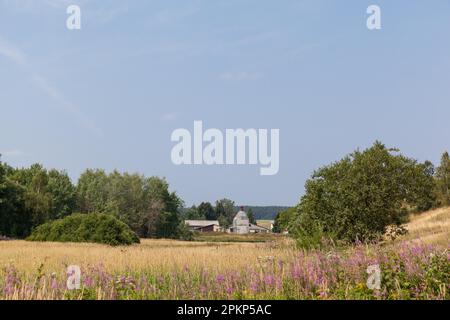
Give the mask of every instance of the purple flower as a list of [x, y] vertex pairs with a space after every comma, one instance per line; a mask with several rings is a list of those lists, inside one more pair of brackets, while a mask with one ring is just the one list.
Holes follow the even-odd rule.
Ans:
[[264, 280], [266, 285], [269, 286], [273, 286], [275, 283], [274, 277], [270, 275], [269, 275], [267, 276], [266, 276]]
[[88, 288], [92, 287], [94, 283], [93, 279], [91, 278], [93, 277], [89, 277], [89, 276], [85, 278], [84, 281], [84, 285]]

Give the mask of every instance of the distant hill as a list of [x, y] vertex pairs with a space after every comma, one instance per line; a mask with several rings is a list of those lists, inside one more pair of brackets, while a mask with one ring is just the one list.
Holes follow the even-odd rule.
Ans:
[[[291, 207], [283, 206], [245, 206], [245, 210], [247, 211], [252, 210], [256, 220], [275, 220], [276, 217], [279, 212], [284, 211], [290, 208]], [[237, 211], [240, 207], [236, 207]]]

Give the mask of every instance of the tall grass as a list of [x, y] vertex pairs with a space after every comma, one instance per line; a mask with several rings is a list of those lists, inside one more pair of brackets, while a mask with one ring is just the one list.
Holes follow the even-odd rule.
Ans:
[[[21, 242], [1, 243], [2, 269], [0, 273], [0, 299], [6, 299], [448, 299], [450, 268], [448, 250], [430, 245], [402, 242], [389, 247], [358, 245], [344, 250], [335, 248], [324, 251], [295, 251], [289, 243], [271, 244], [229, 244], [211, 245], [165, 241], [144, 241], [143, 245], [130, 248], [113, 248], [95, 245], [68, 245], [50, 244], [44, 249], [40, 243], [40, 252], [34, 250], [32, 244]], [[66, 290], [67, 276], [65, 272], [67, 264], [79, 264], [82, 269], [82, 286], [80, 290]], [[374, 291], [366, 287], [367, 267], [378, 263], [382, 270], [382, 289]], [[8, 246], [14, 247], [15, 255], [12, 250], [3, 251]]]

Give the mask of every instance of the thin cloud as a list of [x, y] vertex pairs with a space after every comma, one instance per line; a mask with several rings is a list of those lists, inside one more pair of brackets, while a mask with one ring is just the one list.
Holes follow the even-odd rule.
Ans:
[[42, 92], [55, 102], [57, 107], [67, 113], [73, 116], [86, 128], [91, 130], [98, 136], [103, 136], [102, 131], [96, 126], [94, 121], [87, 116], [77, 107], [70, 101], [65, 96], [56, 86], [52, 85], [50, 81], [40, 74], [33, 72], [29, 62], [25, 53], [11, 43], [0, 36], [0, 55], [5, 57], [19, 66], [27, 72], [32, 83]]
[[221, 80], [228, 81], [252, 81], [260, 79], [263, 76], [259, 73], [255, 73], [243, 71], [238, 71], [240, 72], [226, 72], [222, 73], [219, 77]]

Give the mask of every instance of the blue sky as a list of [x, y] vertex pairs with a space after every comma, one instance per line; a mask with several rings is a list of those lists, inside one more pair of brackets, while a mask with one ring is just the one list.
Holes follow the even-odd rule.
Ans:
[[[304, 190], [304, 183], [314, 169], [340, 158], [358, 147], [369, 147], [377, 138], [388, 145], [397, 147], [408, 156], [437, 163], [443, 151], [450, 148], [450, 2], [446, 0], [424, 1], [401, 0], [389, 1], [284, 0], [280, 1], [249, 0], [159, 1], [71, 0], [0, 0], [0, 150], [3, 160], [14, 166], [27, 166], [38, 161], [48, 167], [66, 169], [74, 180], [87, 168], [115, 169], [165, 177], [188, 205], [226, 197], [246, 205], [295, 205]], [[258, 166], [200, 167], [174, 166], [170, 158], [172, 130], [179, 128], [192, 129], [194, 120], [202, 120], [206, 128], [280, 128], [280, 173], [275, 176], [260, 176]], [[82, 9], [82, 31], [69, 31], [66, 27], [66, 6], [77, 3]], [[380, 5], [382, 12], [382, 30], [370, 32], [366, 27], [366, 8], [371, 4]]]

